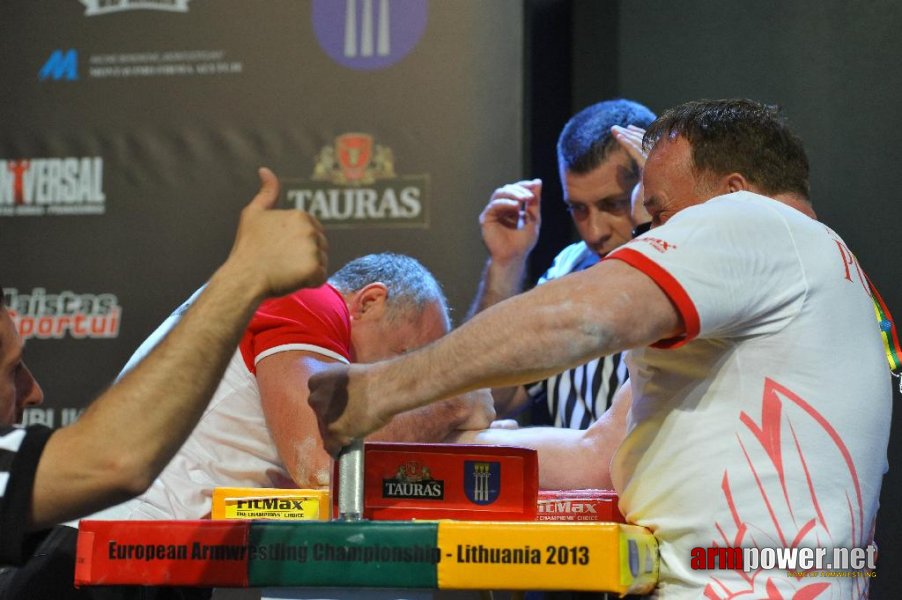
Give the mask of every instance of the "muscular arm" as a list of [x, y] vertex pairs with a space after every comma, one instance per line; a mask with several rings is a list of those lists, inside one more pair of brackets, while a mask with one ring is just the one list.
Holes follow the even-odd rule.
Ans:
[[437, 399], [477, 388], [517, 384], [539, 379], [579, 364], [591, 358], [645, 345], [679, 334], [683, 329], [680, 316], [663, 291], [646, 275], [620, 261], [607, 260], [589, 269], [546, 284], [490, 308], [447, 336], [421, 350], [391, 361], [364, 366], [355, 366], [346, 372], [336, 372], [310, 383], [315, 386], [312, 399], [321, 418], [327, 449], [333, 451], [388, 419], [392, 414], [427, 404]]
[[504, 261], [499, 261], [489, 258], [486, 263], [475, 296], [468, 314], [468, 319], [487, 308], [522, 292], [526, 270], [526, 261], [529, 255], [523, 255]]
[[[535, 179], [506, 185], [496, 190], [480, 217], [482, 236], [489, 255], [468, 314], [467, 319], [482, 311], [523, 291], [527, 260], [538, 239], [541, 220], [541, 180]], [[505, 416], [517, 413], [527, 402], [529, 396], [521, 386], [506, 386], [493, 389], [492, 394], [498, 414]]]
[[300, 211], [270, 211], [278, 196], [278, 182], [269, 170], [260, 170], [263, 186], [255, 199], [243, 212], [233, 251], [180, 322], [146, 359], [95, 400], [76, 423], [56, 431], [48, 441], [36, 471], [29, 527], [35, 530], [99, 510], [143, 492], [170, 460], [197, 423], [215, 389], [252, 312], [262, 297], [287, 293], [302, 285], [319, 285], [325, 277], [324, 239], [318, 224]]
[[387, 425], [367, 438], [377, 441], [387, 441], [424, 443], [449, 441], [449, 437], [463, 431], [482, 430], [490, 425], [496, 414], [494, 410], [492, 397], [488, 390], [480, 389], [396, 415]]
[[244, 326], [262, 295], [259, 290], [247, 286], [243, 278], [220, 272], [212, 278], [207, 288], [180, 323], [145, 360], [91, 404], [77, 422], [56, 432], [48, 441], [37, 470], [32, 505], [32, 525], [36, 529], [98, 510], [143, 492], [165, 466], [198, 421], [222, 374]]
[[496, 189], [479, 218], [483, 241], [489, 253], [489, 258], [484, 269], [476, 294], [468, 314], [468, 318], [495, 304], [522, 292], [527, 259], [538, 239], [541, 219], [541, 180], [535, 179], [508, 184]]
[[532, 427], [520, 429], [491, 429], [475, 432], [465, 432], [455, 440], [461, 443], [470, 443], [526, 447], [538, 450], [540, 488], [554, 490], [595, 488], [602, 489], [612, 489], [610, 463], [614, 453], [625, 436], [627, 418], [631, 404], [631, 393], [628, 381], [618, 391], [610, 408], [588, 430], [581, 430], [545, 427]]
[[[328, 486], [332, 468], [331, 457], [325, 452], [318, 428], [316, 416], [308, 402], [308, 378], [336, 361], [315, 353], [300, 351], [285, 351], [268, 356], [257, 364], [257, 381], [266, 422], [286, 469], [299, 488]], [[483, 389], [458, 398], [452, 398], [397, 415], [385, 426], [367, 438], [378, 441], [413, 442], [439, 442], [458, 429], [480, 429], [488, 426], [495, 414], [489, 412], [492, 403]], [[486, 407], [481, 410], [472, 405], [480, 403]]]
[[300, 351], [285, 351], [268, 356], [257, 364], [257, 380], [263, 410], [267, 425], [286, 470], [297, 485], [302, 488], [328, 486], [331, 473], [331, 457], [325, 452], [316, 422], [316, 417], [308, 402], [309, 392], [307, 382], [311, 375], [324, 369], [327, 364], [336, 362], [316, 353]]

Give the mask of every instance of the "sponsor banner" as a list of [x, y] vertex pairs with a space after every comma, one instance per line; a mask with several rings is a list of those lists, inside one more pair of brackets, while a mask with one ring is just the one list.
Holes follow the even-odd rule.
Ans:
[[53, 215], [58, 216], [83, 215], [99, 215], [105, 212], [106, 195], [103, 184], [103, 157], [36, 158], [0, 159], [0, 217]]
[[363, 588], [473, 589], [609, 591], [621, 594], [651, 592], [658, 577], [658, 552], [655, 538], [646, 528], [610, 523], [511, 523], [334, 521], [326, 522], [307, 521], [287, 522], [238, 520], [228, 521], [84, 521], [80, 523], [75, 576], [76, 585], [120, 585], [281, 586]]
[[242, 74], [244, 67], [242, 61], [232, 59], [224, 49], [173, 50], [124, 53], [99, 53], [89, 55], [86, 61], [87, 71], [83, 70], [77, 49], [55, 49], [38, 71], [38, 80], [43, 81], [78, 81], [86, 71], [88, 78], [95, 79], [146, 78], [153, 77], [219, 76]]
[[329, 228], [390, 227], [429, 227], [429, 175], [400, 175], [396, 174], [395, 153], [390, 147], [376, 143], [374, 137], [365, 133], [346, 133], [336, 137], [334, 143], [321, 149], [316, 158], [310, 181], [285, 180], [286, 199], [289, 206], [309, 212]]
[[93, 338], [116, 338], [119, 334], [122, 310], [116, 295], [109, 293], [79, 293], [69, 290], [65, 290], [58, 293], [49, 293], [43, 288], [35, 288], [29, 293], [21, 293], [15, 288], [3, 288], [4, 301], [15, 326], [23, 342], [32, 339], [58, 339], [69, 337], [76, 339]]

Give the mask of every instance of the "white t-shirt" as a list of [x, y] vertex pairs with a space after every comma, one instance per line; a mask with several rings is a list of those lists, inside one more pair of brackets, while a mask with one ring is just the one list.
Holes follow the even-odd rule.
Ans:
[[743, 191], [683, 210], [666, 223], [610, 254], [649, 275], [671, 299], [686, 324], [686, 336], [631, 352], [628, 361], [634, 395], [627, 436], [612, 461], [612, 476], [626, 520], [652, 529], [660, 543], [662, 562], [658, 595], [668, 598], [766, 597], [774, 589], [788, 599], [804, 587], [820, 600], [867, 597], [867, 577], [791, 577], [784, 571], [691, 570], [690, 555], [695, 547], [867, 547], [872, 541], [882, 477], [886, 470], [891, 401], [890, 379], [866, 280], [844, 242], [828, 227], [779, 202]]

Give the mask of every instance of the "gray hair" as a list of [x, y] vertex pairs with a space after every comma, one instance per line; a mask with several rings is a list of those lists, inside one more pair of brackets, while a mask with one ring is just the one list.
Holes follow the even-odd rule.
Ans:
[[344, 294], [354, 293], [372, 283], [381, 282], [386, 286], [388, 293], [387, 303], [390, 321], [410, 314], [417, 319], [430, 304], [437, 303], [441, 309], [444, 317], [446, 329], [450, 329], [450, 320], [447, 302], [441, 286], [429, 270], [414, 258], [404, 255], [392, 253], [379, 253], [364, 256], [351, 261], [342, 267], [328, 279], [328, 283]]

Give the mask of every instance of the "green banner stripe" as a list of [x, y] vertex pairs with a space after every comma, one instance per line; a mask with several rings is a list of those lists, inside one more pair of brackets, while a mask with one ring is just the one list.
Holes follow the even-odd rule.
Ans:
[[437, 524], [418, 522], [296, 522], [290, 523], [255, 521], [250, 527], [248, 580], [250, 586], [269, 586], [437, 588], [437, 563], [440, 558], [437, 542]]

